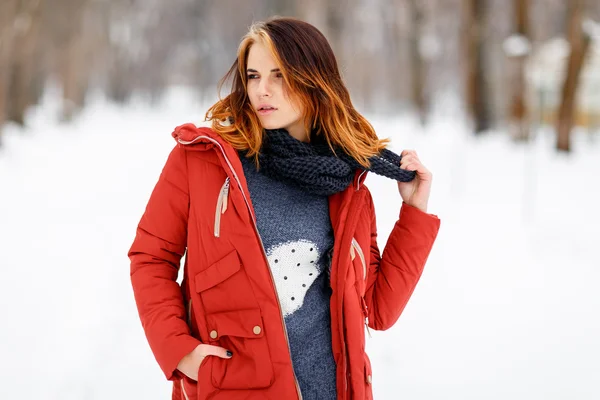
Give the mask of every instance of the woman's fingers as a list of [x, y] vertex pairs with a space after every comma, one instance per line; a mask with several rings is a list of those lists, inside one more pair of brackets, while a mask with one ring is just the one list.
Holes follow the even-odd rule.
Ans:
[[405, 150], [401, 152], [402, 157], [400, 163], [400, 168], [411, 171], [417, 171], [421, 176], [425, 178], [431, 174], [427, 168], [422, 164], [417, 155], [416, 151], [412, 150]]
[[419, 164], [415, 163], [410, 163], [403, 167], [402, 167], [403, 169], [411, 171], [415, 171], [419, 168]]
[[200, 353], [204, 356], [210, 355], [219, 357], [224, 358], [230, 358], [234, 355], [233, 354], [232, 352], [224, 348], [218, 346], [204, 344], [198, 345]]
[[[420, 162], [416, 153], [414, 150], [404, 150], [401, 154], [400, 168], [405, 169], [412, 170], [416, 170], [416, 169], [420, 164]], [[416, 168], [415, 166], [416, 163]]]
[[408, 150], [403, 150], [400, 155], [401, 155], [403, 159], [406, 156], [415, 156], [416, 158], [417, 154], [416, 151], [411, 149], [406, 149]]
[[207, 356], [215, 356], [223, 358], [231, 358], [233, 354], [226, 349], [218, 346], [203, 344], [199, 344], [192, 352], [185, 356], [183, 358], [180, 362], [177, 367], [183, 374], [193, 380], [197, 380], [198, 369], [203, 360]]

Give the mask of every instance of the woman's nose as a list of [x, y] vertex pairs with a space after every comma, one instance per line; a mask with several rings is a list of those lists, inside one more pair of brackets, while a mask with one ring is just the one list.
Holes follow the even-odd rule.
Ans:
[[268, 77], [260, 80], [258, 87], [258, 93], [259, 97], [270, 96], [271, 94], [271, 90], [269, 81]]

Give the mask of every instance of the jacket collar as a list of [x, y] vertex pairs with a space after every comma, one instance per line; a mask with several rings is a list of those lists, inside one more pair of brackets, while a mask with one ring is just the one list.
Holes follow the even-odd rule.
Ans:
[[[241, 167], [241, 163], [238, 167], [239, 159], [234, 148], [208, 126], [198, 127], [192, 123], [187, 123], [176, 127], [171, 136], [181, 145], [183, 145], [190, 150], [203, 151], [211, 149], [218, 145], [222, 147], [228, 159], [233, 163], [237, 170]], [[353, 181], [354, 190], [358, 191], [363, 184], [369, 171], [357, 169]]]
[[202, 151], [212, 148], [215, 140], [224, 146], [227, 145], [220, 136], [209, 127], [198, 127], [191, 123], [185, 123], [187, 124], [180, 125], [175, 128], [171, 135], [178, 143], [185, 146], [190, 149]]

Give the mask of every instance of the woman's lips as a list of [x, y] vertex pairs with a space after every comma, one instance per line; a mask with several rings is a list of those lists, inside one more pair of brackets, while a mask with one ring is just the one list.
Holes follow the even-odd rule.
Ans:
[[278, 109], [270, 108], [272, 109], [262, 109], [258, 111], [259, 114], [263, 116], [269, 115]]

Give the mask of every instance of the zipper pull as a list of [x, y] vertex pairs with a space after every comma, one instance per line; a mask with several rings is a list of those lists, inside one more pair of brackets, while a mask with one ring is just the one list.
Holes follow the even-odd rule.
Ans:
[[216, 210], [215, 215], [214, 237], [220, 237], [220, 231], [221, 215], [224, 214], [227, 209], [228, 197], [230, 179], [228, 176], [221, 189], [218, 197]]
[[229, 191], [230, 179], [231, 178], [227, 177], [223, 188], [223, 195], [222, 208], [221, 213], [224, 214], [227, 209], [228, 205], [228, 195]]

